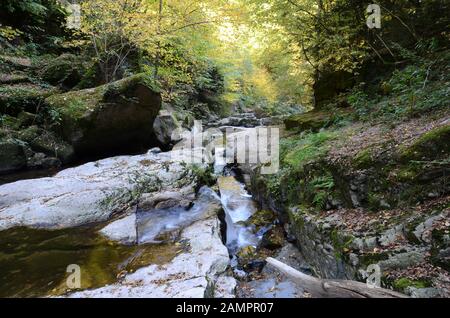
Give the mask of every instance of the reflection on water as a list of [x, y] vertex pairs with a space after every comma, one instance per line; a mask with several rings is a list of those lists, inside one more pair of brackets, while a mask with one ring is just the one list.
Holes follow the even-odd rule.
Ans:
[[108, 241], [97, 233], [98, 228], [87, 227], [73, 229], [52, 231], [18, 228], [0, 232], [0, 297], [38, 297], [50, 294], [55, 295], [61, 294], [67, 291], [65, 283], [67, 275], [66, 270], [69, 264], [78, 264], [81, 268], [81, 289], [100, 287], [117, 281], [117, 277], [125, 271], [131, 272], [141, 267], [151, 264], [163, 264], [168, 262], [180, 251], [181, 247], [171, 244], [131, 246], [124, 246]]
[[46, 177], [50, 177], [54, 175], [60, 171], [60, 169], [56, 168], [52, 168], [50, 169], [30, 170], [26, 170], [12, 173], [8, 174], [0, 175], [0, 185], [1, 185], [18, 181], [22, 180], [33, 179], [41, 178]]

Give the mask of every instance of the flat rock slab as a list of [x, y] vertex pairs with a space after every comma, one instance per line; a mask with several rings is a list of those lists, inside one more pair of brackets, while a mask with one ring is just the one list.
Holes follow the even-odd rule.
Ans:
[[161, 153], [151, 149], [147, 154], [132, 156], [123, 156], [105, 159], [62, 171], [53, 177], [20, 181], [0, 186], [0, 230], [4, 230], [14, 227], [23, 226], [32, 228], [55, 229], [67, 228], [95, 222], [106, 221], [122, 205], [127, 203], [131, 191], [147, 185], [153, 185], [157, 179], [160, 189], [177, 191], [177, 181], [186, 177], [186, 169], [180, 164], [171, 160], [171, 153]]

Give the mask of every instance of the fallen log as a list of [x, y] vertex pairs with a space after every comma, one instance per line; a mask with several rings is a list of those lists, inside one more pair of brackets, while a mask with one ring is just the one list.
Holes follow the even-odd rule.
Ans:
[[305, 274], [275, 259], [269, 257], [265, 260], [269, 264], [287, 276], [309, 293], [316, 298], [409, 298], [406, 295], [390, 290], [382, 288], [369, 286], [364, 283], [348, 280], [325, 280], [316, 278]]

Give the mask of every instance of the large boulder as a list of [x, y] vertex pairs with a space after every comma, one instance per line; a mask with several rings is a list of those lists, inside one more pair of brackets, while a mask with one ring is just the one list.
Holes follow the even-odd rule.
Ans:
[[104, 155], [149, 146], [153, 142], [153, 123], [161, 107], [161, 95], [152, 80], [146, 74], [138, 74], [113, 83], [101, 86], [96, 88], [70, 92], [49, 97], [45, 100], [54, 110], [60, 113], [61, 117], [60, 133], [74, 148], [76, 155]]
[[178, 121], [172, 113], [166, 110], [162, 110], [156, 118], [153, 125], [154, 133], [159, 143], [164, 147], [172, 145], [173, 143], [177, 141], [172, 139], [173, 134], [176, 129], [181, 127]]
[[15, 227], [23, 226], [32, 228], [53, 229], [59, 229], [72, 227], [95, 222], [105, 221], [117, 214], [122, 214], [126, 212], [129, 206], [135, 205], [142, 195], [146, 193], [160, 192], [161, 189], [174, 192], [191, 185], [196, 188], [196, 175], [182, 163], [173, 161], [171, 153], [158, 153], [154, 149], [145, 154], [134, 156], [121, 156], [90, 163], [74, 168], [63, 170], [53, 177], [20, 181], [0, 186], [0, 231]]

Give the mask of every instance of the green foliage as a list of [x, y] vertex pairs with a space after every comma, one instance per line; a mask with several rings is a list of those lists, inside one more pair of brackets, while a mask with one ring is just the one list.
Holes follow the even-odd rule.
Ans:
[[424, 66], [419, 66], [411, 65], [401, 70], [395, 70], [387, 84], [391, 89], [393, 93], [400, 94], [408, 94], [421, 88], [426, 78], [426, 70]]
[[[334, 180], [330, 174], [324, 171], [322, 175], [309, 176], [305, 168], [308, 164], [318, 163], [327, 152], [328, 149], [327, 142], [333, 139], [336, 134], [332, 132], [325, 131], [316, 133], [304, 133], [299, 136], [288, 138], [280, 139], [280, 169], [277, 174], [269, 175], [264, 177], [264, 182], [270, 195], [278, 198], [282, 195], [292, 196], [293, 202], [301, 202], [306, 205], [311, 204], [317, 207], [324, 207], [328, 198], [334, 187]], [[299, 190], [303, 194], [300, 198]]]
[[315, 194], [312, 202], [317, 208], [324, 209], [331, 190], [334, 186], [334, 179], [329, 174], [324, 176], [320, 176], [313, 179], [308, 185], [308, 186], [313, 188]]
[[448, 106], [448, 97], [450, 93], [450, 85], [448, 79], [447, 64], [450, 58], [448, 53], [438, 54], [436, 60], [430, 61], [422, 58], [420, 64], [411, 64], [402, 69], [395, 70], [389, 78], [380, 84], [380, 93], [372, 93], [370, 96], [364, 84], [354, 88], [347, 96], [348, 103], [352, 106], [355, 111], [356, 118], [362, 120], [389, 121], [393, 122], [419, 116], [427, 112], [435, 110], [443, 109]]
[[0, 26], [0, 38], [3, 38], [7, 40], [13, 40], [23, 34], [21, 31], [15, 28], [13, 28], [9, 26]]
[[33, 51], [32, 47], [35, 46], [35, 49], [47, 49], [55, 47], [55, 40], [68, 34], [65, 28], [66, 16], [67, 14], [60, 1], [54, 0], [2, 0], [0, 3], [0, 21], [2, 21], [2, 26], [0, 30], [0, 39], [13, 40], [20, 37], [28, 39], [28, 44], [24, 51]]
[[211, 186], [215, 184], [217, 180], [213, 173], [213, 167], [211, 166], [204, 167], [199, 165], [189, 165], [188, 168], [192, 173], [193, 174], [198, 185], [200, 187], [204, 185], [209, 186]]
[[33, 0], [13, 0], [15, 1], [8, 0], [4, 0], [3, 3], [5, 10], [11, 14], [18, 12], [20, 12], [41, 18], [44, 17], [48, 10], [46, 6], [42, 5], [44, 4], [39, 1]]
[[393, 286], [395, 289], [404, 292], [404, 290], [408, 287], [421, 288], [425, 288], [430, 286], [430, 283], [426, 281], [422, 280], [415, 280], [408, 278], [404, 277], [398, 279], [394, 281]]
[[326, 142], [333, 138], [334, 134], [328, 131], [321, 131], [323, 132], [305, 134], [299, 138], [295, 138], [288, 140], [282, 141], [281, 146], [281, 152], [282, 162], [297, 169], [300, 169], [309, 162], [313, 160], [319, 160], [327, 151], [328, 147], [326, 146]]

